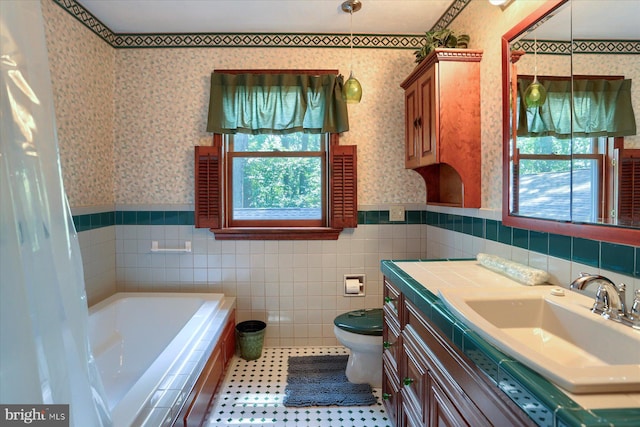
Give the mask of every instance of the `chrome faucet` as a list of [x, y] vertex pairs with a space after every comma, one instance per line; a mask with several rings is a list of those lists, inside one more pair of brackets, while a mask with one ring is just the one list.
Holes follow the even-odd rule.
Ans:
[[609, 279], [603, 276], [586, 273], [580, 273], [579, 277], [572, 282], [570, 286], [570, 290], [583, 290], [589, 285], [596, 282], [598, 285], [594, 304], [592, 308], [592, 312], [599, 314], [606, 318], [640, 329], [640, 291], [636, 291], [633, 306], [631, 311], [627, 312], [625, 305], [625, 296], [626, 286], [623, 282], [619, 287]]

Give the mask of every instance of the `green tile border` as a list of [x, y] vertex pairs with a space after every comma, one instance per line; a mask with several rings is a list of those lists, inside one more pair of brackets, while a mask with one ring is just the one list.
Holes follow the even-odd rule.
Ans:
[[[612, 271], [634, 277], [640, 277], [640, 247], [617, 244], [505, 226], [500, 221], [469, 216], [420, 210], [406, 210], [404, 221], [389, 221], [389, 210], [358, 211], [358, 225], [427, 225], [513, 246], [562, 259]], [[78, 232], [114, 225], [186, 225], [191, 226], [195, 224], [193, 211], [115, 211], [73, 216], [74, 223]]]
[[[608, 425], [625, 426], [640, 425], [640, 408], [602, 409], [585, 410], [554, 385], [535, 372], [501, 352], [467, 327], [449, 311], [438, 298], [396, 265], [397, 261], [383, 260], [381, 264], [381, 270], [387, 279], [394, 283], [407, 298], [422, 311], [424, 315], [436, 324], [447, 338], [466, 355], [517, 405], [530, 416], [537, 425], [543, 426], [592, 427]], [[423, 263], [426, 260], [408, 260]], [[432, 261], [457, 261], [455, 260], [427, 260]]]

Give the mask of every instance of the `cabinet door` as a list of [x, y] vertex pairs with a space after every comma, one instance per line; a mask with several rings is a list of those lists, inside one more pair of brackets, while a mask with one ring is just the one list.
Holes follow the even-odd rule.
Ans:
[[403, 330], [401, 364], [401, 375], [403, 410], [413, 412], [412, 417], [422, 425], [426, 424], [427, 420], [426, 413], [426, 407], [428, 395], [428, 368], [424, 358], [424, 351], [418, 337], [409, 325]]
[[432, 66], [417, 80], [420, 106], [419, 105], [420, 114], [418, 120], [419, 162], [420, 166], [429, 165], [438, 162], [437, 155], [438, 131], [438, 124], [439, 120], [437, 107], [438, 107], [437, 99], [438, 95], [436, 76], [437, 65]]
[[405, 91], [405, 167], [409, 169], [414, 168], [419, 166], [419, 145], [420, 133], [418, 125], [420, 115], [419, 108], [419, 103], [418, 84], [416, 82]]
[[391, 419], [393, 426], [400, 427], [400, 421], [399, 416], [401, 408], [401, 397], [399, 381], [398, 382], [396, 368], [391, 366], [386, 356], [383, 356], [383, 372], [382, 395], [383, 403], [388, 416]]
[[428, 412], [429, 420], [428, 425], [432, 427], [468, 427], [469, 425], [458, 411], [456, 406], [446, 393], [443, 388], [433, 376], [429, 375], [430, 379], [429, 383], [430, 387], [429, 392], [429, 408]]

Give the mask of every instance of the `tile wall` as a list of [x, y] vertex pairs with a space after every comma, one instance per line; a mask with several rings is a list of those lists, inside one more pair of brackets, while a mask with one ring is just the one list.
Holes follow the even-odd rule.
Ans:
[[[469, 216], [469, 211], [449, 208], [419, 207], [409, 205], [405, 222], [389, 222], [388, 211], [374, 208], [360, 211], [358, 228], [344, 231], [337, 241], [217, 241], [208, 229], [194, 229], [192, 210], [160, 210], [151, 206], [138, 206], [139, 211], [121, 210], [91, 214], [74, 215], [74, 221], [79, 231], [89, 302], [96, 302], [116, 291], [150, 291], [221, 292], [237, 298], [239, 320], [257, 319], [267, 321], [266, 346], [335, 345], [332, 321], [337, 314], [354, 309], [379, 307], [382, 299], [380, 259], [399, 259], [473, 258], [480, 252], [493, 253], [552, 273], [553, 283], [565, 287], [582, 271], [602, 274], [619, 283], [624, 282], [628, 285], [627, 299], [630, 304], [634, 289], [640, 289], [640, 248], [507, 227], [491, 212], [477, 212], [478, 216]], [[343, 291], [344, 274], [366, 274], [366, 297], [345, 297]], [[151, 243], [154, 239], [163, 248], [183, 248], [185, 241], [192, 241], [192, 253], [151, 253]]]

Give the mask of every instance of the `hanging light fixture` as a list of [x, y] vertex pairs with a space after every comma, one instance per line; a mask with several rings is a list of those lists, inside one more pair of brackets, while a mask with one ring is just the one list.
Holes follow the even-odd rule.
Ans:
[[354, 77], [353, 68], [353, 28], [352, 21], [353, 13], [359, 11], [362, 6], [360, 0], [347, 0], [342, 3], [342, 10], [350, 14], [350, 59], [351, 63], [350, 68], [350, 76], [343, 86], [342, 93], [343, 99], [349, 104], [359, 103], [362, 97], [362, 88], [360, 82]]
[[527, 88], [524, 95], [524, 99], [525, 105], [529, 108], [536, 108], [542, 106], [546, 100], [547, 95], [546, 90], [542, 84], [538, 82], [537, 77], [537, 41], [534, 37], [534, 80]]

